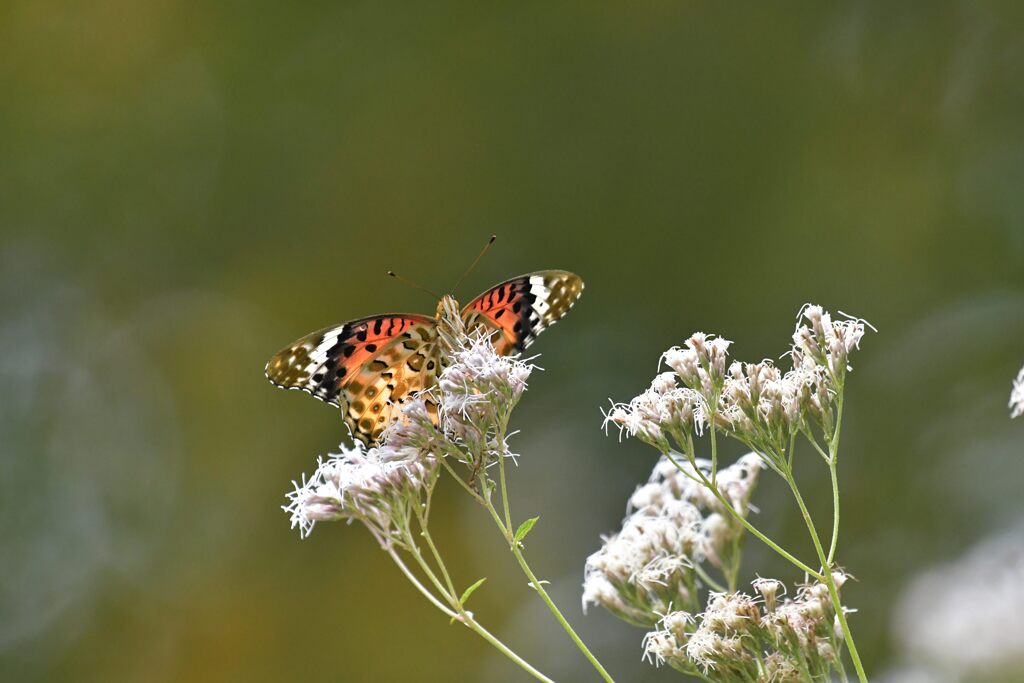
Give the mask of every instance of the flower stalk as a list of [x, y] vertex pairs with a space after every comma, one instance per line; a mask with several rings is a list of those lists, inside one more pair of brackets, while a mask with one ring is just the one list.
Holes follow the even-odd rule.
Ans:
[[[549, 680], [482, 627], [464, 604], [484, 580], [477, 582], [460, 594], [429, 529], [430, 509], [438, 477], [446, 473], [491, 516], [532, 587], [583, 655], [606, 683], [615, 682], [565, 618], [527, 562], [523, 552], [523, 539], [536, 520], [514, 528], [505, 459], [514, 457], [507, 445], [508, 424], [513, 410], [526, 388], [526, 381], [535, 366], [497, 353], [487, 335], [452, 334], [446, 340], [450, 353], [436, 387], [403, 405], [399, 421], [386, 429], [380, 444], [366, 452], [359, 448], [322, 462], [312, 478], [296, 485], [286, 509], [304, 536], [311, 532], [316, 522], [346, 519], [362, 521], [417, 590], [446, 615], [470, 628], [535, 678]], [[408, 556], [425, 580], [420, 580], [402, 557]], [[495, 493], [501, 496], [500, 510], [496, 503]]]
[[[464, 605], [472, 588], [460, 596], [442, 555], [429, 530], [429, 519], [434, 490], [444, 461], [435, 451], [432, 436], [421, 428], [429, 422], [429, 413], [421, 400], [409, 405], [403, 413], [404, 421], [390, 432], [382, 445], [365, 451], [360, 445], [352, 449], [342, 448], [341, 453], [319, 461], [315, 475], [296, 484], [284, 509], [291, 514], [293, 524], [305, 538], [319, 522], [349, 519], [363, 524], [414, 588], [436, 608], [453, 621], [464, 625], [537, 680], [548, 683], [552, 681], [486, 629]], [[426, 580], [427, 586], [409, 566], [403, 554], [411, 559]], [[420, 539], [426, 548], [426, 555], [420, 545]]]
[[[831, 654], [822, 660], [846, 679], [840, 658], [844, 643], [861, 683], [868, 682], [840, 598], [835, 564], [840, 528], [840, 502], [837, 466], [844, 391], [850, 352], [858, 347], [867, 323], [856, 319], [835, 320], [819, 306], [807, 305], [800, 312], [789, 355], [793, 368], [783, 373], [770, 361], [725, 364], [731, 341], [697, 332], [681, 347], [671, 348], [661, 360], [673, 371], [657, 375], [649, 389], [627, 403], [614, 405], [605, 415], [605, 423], [656, 448], [677, 470], [712, 496], [736, 525], [759, 539], [815, 581], [821, 598], [828, 602], [841, 638], [829, 646]], [[765, 467], [785, 479], [808, 529], [820, 568], [816, 571], [748, 522], [748, 505], [735, 505], [718, 468], [718, 433], [744, 443]], [[803, 436], [819, 454], [829, 469], [833, 504], [831, 535], [827, 553], [792, 473], [797, 438]], [[733, 657], [712, 667], [720, 674], [722, 666], [736, 666], [736, 681], [809, 680], [821, 677], [805, 642], [785, 656], [789, 672], [770, 671], [767, 647], [744, 654], [733, 646]], [[696, 454], [695, 440], [709, 430], [711, 460], [705, 472]], [[701, 660], [700, 653], [687, 646], [688, 664], [676, 657], [675, 662], [692, 674], [693, 663]], [[729, 590], [721, 595], [736, 596], [733, 569], [725, 573]], [[677, 629], [677, 638], [696, 636], [698, 631]], [[620, 588], [617, 596], [604, 598], [610, 605], [629, 592]], [[698, 574], [705, 585], [715, 591], [715, 584]]]
[[[526, 388], [526, 381], [534, 366], [498, 355], [486, 337], [471, 337], [454, 351], [454, 363], [442, 372], [440, 384], [440, 411], [445, 433], [444, 468], [473, 499], [486, 509], [507, 543], [514, 558], [533, 588], [577, 648], [606, 683], [614, 683], [612, 677], [576, 632], [552, 599], [529, 565], [523, 553], [524, 532], [514, 528], [506, 472], [506, 460], [513, 457], [507, 445], [508, 426], [511, 414]], [[469, 469], [468, 479], [457, 472], [452, 462], [463, 462]], [[493, 499], [496, 490], [502, 499], [500, 512]], [[489, 473], [497, 468], [497, 482]]]

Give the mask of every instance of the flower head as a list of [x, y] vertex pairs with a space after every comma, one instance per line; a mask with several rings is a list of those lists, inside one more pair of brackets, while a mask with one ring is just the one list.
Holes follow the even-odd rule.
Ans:
[[[731, 341], [699, 332], [690, 336], [682, 347], [672, 347], [660, 359], [673, 371], [657, 374], [649, 388], [626, 403], [615, 403], [604, 415], [604, 427], [617, 426], [622, 434], [640, 439], [664, 453], [674, 450], [693, 456], [693, 440], [708, 429], [719, 430], [756, 449], [765, 462], [780, 470], [782, 457], [795, 436], [817, 427], [828, 440], [835, 427], [836, 405], [842, 391], [851, 351], [857, 348], [868, 324], [860, 319], [833, 320], [832, 315], [819, 306], [809, 304], [801, 308], [789, 355], [793, 367], [785, 372], [769, 360], [727, 363]], [[1017, 393], [1024, 413], [1024, 388]]]
[[859, 343], [865, 332], [866, 322], [860, 319], [848, 318], [837, 321], [833, 320], [831, 314], [820, 306], [808, 303], [800, 311], [796, 328], [793, 334], [793, 344], [791, 353], [794, 368], [810, 363], [825, 367], [833, 377], [840, 377], [851, 369], [848, 364], [849, 353], [854, 349], [859, 348]]
[[619, 533], [605, 538], [602, 548], [590, 556], [586, 562], [583, 598], [584, 609], [590, 603], [601, 605], [621, 618], [634, 623], [651, 624], [656, 620], [658, 611], [667, 611], [672, 604], [689, 604], [696, 599], [686, 579], [699, 550], [701, 514], [697, 508], [682, 502], [670, 513], [654, 515], [634, 514], [627, 519]]
[[762, 596], [767, 612], [774, 612], [777, 602], [777, 598], [786, 591], [783, 583], [775, 579], [769, 578], [757, 577], [751, 584], [754, 589]]
[[[588, 558], [585, 568], [583, 605], [598, 604], [627, 621], [650, 626], [674, 608], [696, 609], [698, 605], [694, 588], [699, 583], [694, 566], [705, 561], [719, 568], [730, 564], [742, 527], [723, 514], [725, 510], [720, 501], [694, 480], [698, 477], [690, 462], [681, 463], [682, 471], [665, 456], [655, 464], [648, 482], [638, 488], [630, 499], [628, 516], [619, 532], [603, 539], [603, 546]], [[756, 456], [749, 454], [718, 473], [721, 490], [744, 515], [762, 464]], [[698, 461], [697, 466], [709, 472], [710, 463]]]
[[688, 612], [671, 612], [657, 622], [655, 630], [648, 633], [643, 641], [644, 657], [657, 666], [666, 663], [683, 672], [692, 674], [698, 671], [725, 682], [806, 680], [798, 672], [807, 670], [818, 672], [824, 680], [829, 680], [828, 673], [840, 667], [832, 629], [831, 602], [821, 605], [821, 592], [828, 593], [824, 585], [816, 584], [801, 587], [795, 598], [777, 602], [786, 589], [778, 580], [758, 578], [753, 584], [764, 600], [739, 592], [711, 592], [703, 613], [693, 616]]
[[471, 453], [486, 453], [504, 449], [504, 445], [492, 443], [494, 439], [503, 432], [511, 413], [527, 387], [527, 380], [536, 366], [527, 362], [498, 354], [492, 345], [490, 335], [480, 332], [460, 339], [452, 354], [452, 361], [442, 372], [439, 379], [441, 424], [445, 435]]
[[640, 439], [664, 452], [668, 447], [667, 436], [674, 434], [701, 434], [705, 423], [705, 401], [700, 393], [692, 389], [679, 387], [673, 373], [661, 373], [655, 377], [649, 388], [626, 403], [614, 404], [605, 415], [604, 426], [613, 425], [619, 428], [620, 432]]
[[696, 332], [684, 342], [685, 348], [674, 347], [665, 352], [662, 357], [663, 362], [675, 371], [686, 386], [701, 393], [712, 402], [724, 379], [728, 354], [728, 349], [732, 342], [723, 338]]
[[[282, 508], [290, 514], [292, 528], [298, 527], [302, 537], [308, 537], [317, 522], [357, 519], [367, 525], [381, 543], [386, 544], [407, 517], [402, 510], [419, 499], [420, 492], [436, 468], [436, 460], [417, 431], [415, 419], [410, 418], [404, 425], [389, 432], [390, 438], [377, 447], [367, 449], [358, 441], [353, 449], [342, 445], [340, 453], [329, 455], [327, 459], [318, 458], [316, 471], [307, 479], [304, 474], [301, 483], [293, 482], [294, 490], [286, 496], [290, 502]], [[414, 416], [420, 407], [414, 405], [409, 411]]]

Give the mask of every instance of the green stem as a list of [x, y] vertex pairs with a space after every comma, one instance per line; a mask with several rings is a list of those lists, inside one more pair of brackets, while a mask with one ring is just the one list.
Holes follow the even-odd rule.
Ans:
[[701, 579], [706, 584], [715, 591], [723, 593], [729, 592], [730, 589], [727, 589], [710, 577], [704, 569], [698, 564], [694, 564], [693, 567], [696, 573]]
[[[818, 442], [809, 428], [805, 428], [803, 432], [807, 439], [823, 459], [826, 463], [831, 459], [829, 454], [824, 451], [818, 443]], [[789, 462], [791, 465], [791, 457]]]
[[716, 431], [714, 424], [715, 414], [713, 411], [710, 416], [710, 437], [712, 462], [711, 469], [711, 483], [717, 490], [717, 458]]
[[524, 572], [537, 592], [578, 648], [607, 683], [615, 683], [612, 678], [567, 621], [530, 568], [517, 545], [513, 544], [512, 549], [513, 554]]
[[508, 510], [507, 488], [503, 464], [504, 454], [499, 454], [499, 470], [500, 484], [506, 509], [507, 523], [501, 517], [490, 500], [490, 496], [482, 495], [472, 487], [442, 458], [442, 464], [465, 491], [488, 511], [495, 524], [501, 531], [532, 585], [583, 654], [608, 683], [614, 683], [613, 680], [571, 627], [528, 567], [514, 539], [510, 514]]
[[839, 490], [838, 486], [836, 462], [834, 458], [829, 462], [833, 499], [833, 524], [831, 541], [829, 551], [826, 560], [826, 564], [830, 567], [834, 561], [837, 545], [839, 532], [840, 512]]
[[[746, 520], [746, 518], [739, 514], [702, 472], [691, 459], [691, 464], [695, 472], [699, 475], [701, 482], [719, 501], [727, 511], [751, 533], [771, 548], [777, 553], [808, 575], [819, 580], [823, 579], [822, 575], [809, 567], [773, 541]], [[685, 474], [687, 473], [670, 453], [665, 453], [666, 457], [681, 471]]]
[[451, 466], [447, 461], [447, 459], [441, 459], [442, 464], [452, 477], [454, 479], [458, 482], [460, 486], [472, 496], [476, 501], [482, 505], [487, 504], [483, 497], [464, 480]]
[[504, 500], [507, 523], [503, 525], [491, 501], [487, 500], [486, 505], [496, 523], [503, 532], [508, 543], [511, 551], [535, 590], [578, 648], [607, 683], [615, 683], [611, 677], [568, 622], [534, 574], [523, 556], [519, 542], [515, 540], [509, 514], [505, 472], [503, 465], [504, 453], [499, 453], [499, 472], [500, 486]]
[[406, 532], [406, 537], [407, 549], [430, 581], [440, 594], [447, 596], [453, 608], [460, 609], [457, 597], [453, 588], [449, 589], [438, 577], [423, 556], [410, 533]]
[[480, 636], [487, 642], [533, 677], [545, 683], [554, 683], [554, 681], [540, 672], [518, 655], [481, 625], [469, 614], [464, 611], [457, 613], [444, 605], [425, 587], [405, 564], [393, 549], [389, 548], [388, 553], [405, 576], [424, 597], [443, 613], [453, 619], [462, 623]]
[[737, 589], [738, 578], [741, 560], [740, 545], [743, 536], [742, 532], [737, 532], [733, 537], [731, 543], [732, 546], [730, 556], [730, 566], [726, 576], [730, 592], [735, 592]]
[[845, 641], [858, 676], [859, 683], [868, 683], [858, 652], [841, 603], [828, 560], [822, 546], [821, 542], [791, 471], [789, 471], [786, 478], [803, 516], [816, 551], [822, 564], [825, 583], [827, 587], [843, 633]]
[[804, 680], [808, 683], [814, 683], [813, 677], [811, 675], [805, 657], [802, 652], [798, 652], [795, 658], [797, 661], [799, 669]]
[[512, 530], [512, 524], [510, 512], [510, 506], [507, 491], [505, 471], [505, 457], [504, 453], [499, 453], [498, 459], [499, 465], [499, 475], [501, 494], [506, 528]]
[[836, 425], [832, 437], [829, 442], [829, 456], [828, 463], [831, 477], [833, 498], [833, 526], [829, 552], [827, 558], [829, 566], [833, 563], [837, 547], [839, 533], [840, 511], [840, 505], [837, 475], [837, 461], [840, 430], [843, 412], [843, 393], [841, 383], [836, 402]]
[[392, 547], [387, 550], [391, 558], [410, 582], [431, 604], [451, 618], [455, 618], [459, 615], [450, 608], [446, 606], [432, 593], [426, 588], [401, 559]]
[[424, 515], [419, 512], [417, 507], [417, 516], [421, 529], [421, 535], [425, 540], [440, 571], [448, 589], [448, 593], [452, 596], [458, 595], [455, 589], [449, 573], [446, 567], [427, 527], [427, 523]]

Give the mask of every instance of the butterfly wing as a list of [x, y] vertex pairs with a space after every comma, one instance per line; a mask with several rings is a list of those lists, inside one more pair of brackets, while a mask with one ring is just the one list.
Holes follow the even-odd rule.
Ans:
[[[323, 401], [340, 407], [353, 436], [368, 444], [376, 441], [387, 424], [398, 417], [400, 406], [410, 394], [436, 385], [440, 365], [435, 319], [415, 314], [394, 314], [364, 318], [309, 334], [275, 354], [266, 365], [266, 376], [275, 386], [304, 391]], [[431, 415], [437, 415], [433, 402], [426, 398]]]
[[496, 331], [493, 341], [496, 351], [503, 355], [519, 353], [529, 346], [539, 333], [562, 318], [581, 295], [584, 285], [580, 277], [568, 271], [546, 270], [527, 274], [505, 281], [484, 292], [465, 307], [462, 314], [467, 330], [472, 331], [481, 327]]

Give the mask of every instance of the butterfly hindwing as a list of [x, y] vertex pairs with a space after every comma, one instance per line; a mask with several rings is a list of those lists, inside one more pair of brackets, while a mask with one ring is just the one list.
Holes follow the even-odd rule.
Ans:
[[374, 441], [386, 425], [397, 416], [397, 407], [410, 393], [433, 386], [437, 376], [436, 323], [432, 318], [414, 314], [395, 314], [364, 318], [309, 334], [275, 354], [266, 365], [266, 376], [276, 386], [304, 391], [323, 401], [342, 408], [344, 417], [354, 436], [368, 443]]
[[495, 348], [502, 356], [521, 352], [531, 344], [539, 333], [562, 318], [581, 295], [584, 286], [581, 278], [571, 272], [558, 270], [546, 270], [523, 275], [501, 283], [484, 292], [465, 307], [462, 313], [467, 329], [471, 331], [481, 326], [498, 331], [493, 340]]

